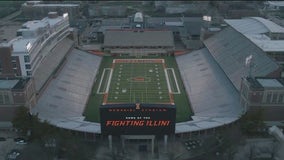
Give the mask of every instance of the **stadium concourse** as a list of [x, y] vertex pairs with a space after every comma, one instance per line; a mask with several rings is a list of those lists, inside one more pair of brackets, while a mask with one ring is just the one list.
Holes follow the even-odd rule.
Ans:
[[[204, 130], [213, 128], [234, 122], [236, 120], [241, 116], [242, 110], [239, 103], [237, 92], [226, 76], [220, 69], [206, 48], [205, 48], [176, 58], [180, 71], [183, 76], [183, 80], [191, 102], [193, 110], [195, 114], [192, 121], [176, 123], [176, 134]], [[89, 96], [91, 93], [93, 83], [101, 62], [101, 57], [94, 55], [75, 49], [73, 49], [70, 54], [65, 65], [56, 78], [54, 78], [41, 96], [36, 107], [32, 109], [32, 113], [38, 115], [41, 120], [45, 120], [55, 126], [71, 130], [89, 133], [101, 133], [100, 123], [84, 121], [85, 117], [82, 115]]]

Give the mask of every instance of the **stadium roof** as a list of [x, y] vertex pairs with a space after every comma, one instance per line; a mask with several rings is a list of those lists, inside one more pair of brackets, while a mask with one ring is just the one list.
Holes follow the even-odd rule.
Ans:
[[84, 121], [84, 116], [82, 115], [89, 96], [91, 93], [93, 83], [99, 67], [101, 61], [101, 57], [96, 56], [73, 48], [68, 58], [66, 63], [56, 78], [51, 81], [49, 85], [39, 99], [37, 105], [32, 109], [32, 113], [36, 114], [38, 113], [40, 119], [45, 120], [54, 125], [62, 128], [80, 131], [91, 132], [100, 132], [100, 125], [93, 123]]
[[176, 60], [182, 76], [182, 78], [194, 112], [193, 121], [178, 123], [176, 127], [176, 133], [183, 132], [187, 130], [193, 131], [212, 128], [228, 124], [238, 119], [242, 113], [242, 109], [239, 102], [239, 96], [237, 91], [234, 87], [206, 48], [192, 52], [188, 54], [176, 57]]
[[250, 18], [236, 19], [227, 19], [224, 21], [236, 30], [244, 35], [265, 52], [283, 52], [284, 50], [284, 40], [274, 40], [265, 34], [268, 33], [274, 33], [284, 34], [284, 28], [273, 22], [263, 18], [259, 17], [248, 17]]
[[259, 17], [247, 17], [249, 18], [237, 19], [225, 19], [224, 21], [232, 27], [238, 31], [244, 34], [258, 34], [270, 32], [275, 33], [284, 33], [284, 28], [273, 22], [269, 20]]
[[248, 35], [244, 35], [260, 48], [265, 52], [283, 52], [284, 50], [284, 40], [271, 40], [270, 37], [269, 37], [264, 34], [255, 35], [247, 34]]
[[249, 73], [249, 67], [246, 66], [246, 58], [252, 54], [252, 59], [253, 67], [251, 67], [251, 72], [252, 76], [256, 76], [263, 77], [267, 76], [273, 72], [277, 71], [279, 68], [278, 64], [273, 60], [269, 58], [263, 50], [262, 50], [247, 38], [243, 35], [236, 31], [230, 27], [225, 28], [225, 29], [204, 41], [205, 46], [206, 46], [214, 58], [215, 59], [231, 81], [238, 90], [240, 89], [241, 77], [247, 76]]
[[105, 47], [118, 46], [126, 47], [131, 46], [138, 46], [142, 47], [147, 46], [158, 46], [156, 47], [163, 46], [167, 46], [174, 47], [173, 33], [171, 31], [167, 31], [163, 30], [164, 31], [152, 30], [107, 30], [105, 34], [104, 45]]

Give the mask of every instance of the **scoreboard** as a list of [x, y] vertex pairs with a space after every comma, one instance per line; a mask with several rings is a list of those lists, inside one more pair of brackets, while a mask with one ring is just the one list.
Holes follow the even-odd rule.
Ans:
[[100, 106], [101, 130], [102, 134], [109, 135], [154, 135], [175, 134], [175, 127], [176, 109], [175, 105], [165, 104], [143, 104], [138, 103], [134, 104], [108, 104]]

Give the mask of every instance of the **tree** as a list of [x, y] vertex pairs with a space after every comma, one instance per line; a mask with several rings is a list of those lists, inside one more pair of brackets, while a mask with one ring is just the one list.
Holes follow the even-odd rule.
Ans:
[[260, 129], [261, 131], [265, 125], [264, 126], [263, 117], [263, 113], [262, 109], [257, 109], [259, 110], [250, 113], [246, 113], [241, 119], [241, 128], [243, 133], [250, 135], [254, 134], [259, 133]]
[[23, 133], [27, 133], [27, 132], [31, 127], [31, 115], [29, 113], [28, 109], [26, 107], [22, 106], [21, 106], [16, 110], [16, 114], [12, 121], [13, 125], [13, 127], [19, 130]]
[[37, 115], [31, 115], [26, 107], [22, 106], [16, 110], [16, 114], [13, 120], [12, 121], [13, 125], [16, 129], [20, 130], [22, 134], [27, 135], [28, 131], [32, 132], [31, 133], [30, 138], [32, 139], [36, 139], [43, 140], [47, 137], [51, 136], [51, 135], [55, 134], [56, 130], [56, 128], [48, 124], [46, 121], [42, 122], [39, 119]]

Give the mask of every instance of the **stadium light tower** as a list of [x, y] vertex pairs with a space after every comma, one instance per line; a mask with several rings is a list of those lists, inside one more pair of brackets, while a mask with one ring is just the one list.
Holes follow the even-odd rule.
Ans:
[[248, 77], [252, 77], [252, 73], [250, 72], [252, 72], [253, 62], [252, 63], [253, 59], [253, 57], [254, 56], [250, 55], [246, 57], [245, 63], [246, 67], [249, 67], [249, 70]]
[[203, 16], [203, 20], [209, 22], [210, 22], [212, 18], [210, 17], [212, 16]]
[[211, 24], [211, 18], [212, 20], [211, 16], [208, 16], [204, 15], [203, 17], [203, 21], [205, 21], [205, 26], [208, 30], [209, 27], [210, 22]]

